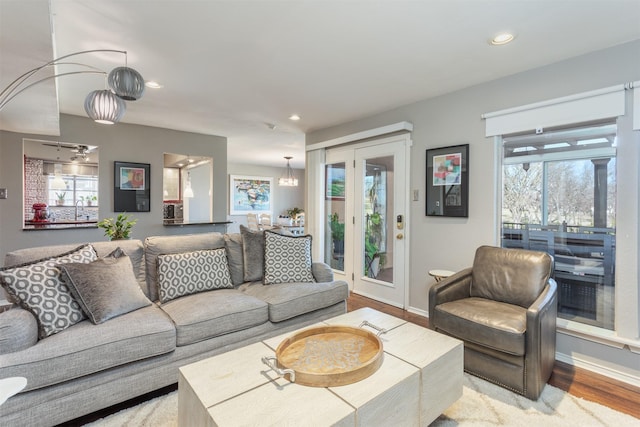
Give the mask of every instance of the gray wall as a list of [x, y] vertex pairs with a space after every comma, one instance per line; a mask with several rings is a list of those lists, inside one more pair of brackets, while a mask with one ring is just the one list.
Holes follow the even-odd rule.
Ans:
[[[272, 167], [247, 164], [229, 163], [227, 169], [229, 175], [240, 175], [270, 177], [274, 178], [274, 185], [272, 197], [274, 207], [273, 211], [274, 219], [281, 215], [286, 215], [287, 210], [294, 207], [304, 208], [305, 180], [304, 170], [300, 169], [294, 169], [294, 174], [300, 184], [296, 187], [284, 187], [278, 186], [277, 182], [284, 172], [285, 163], [283, 159], [283, 164], [281, 168]], [[229, 232], [239, 232], [239, 224], [247, 225], [246, 216], [239, 216], [235, 215], [227, 217], [235, 223], [229, 226]], [[229, 178], [227, 177], [227, 185], [229, 185]], [[229, 212], [227, 207], [227, 213]]]
[[143, 126], [120, 123], [112, 126], [100, 125], [85, 117], [60, 115], [60, 136], [27, 135], [10, 132], [0, 132], [0, 186], [8, 189], [9, 198], [5, 200], [0, 199], [0, 259], [4, 258], [6, 252], [14, 249], [53, 244], [106, 240], [101, 229], [87, 229], [32, 231], [22, 231], [22, 139], [26, 138], [96, 145], [100, 146], [99, 173], [100, 180], [99, 187], [99, 215], [100, 219], [117, 215], [113, 210], [113, 161], [121, 161], [147, 163], [151, 164], [151, 211], [131, 214], [139, 221], [133, 228], [132, 237], [138, 239], [153, 235], [194, 233], [213, 230], [215, 226], [207, 225], [176, 227], [162, 226], [162, 187], [163, 153], [168, 152], [212, 157], [214, 174], [213, 197], [213, 221], [225, 221], [227, 216], [227, 141], [225, 137], [197, 134]]
[[[433, 283], [427, 273], [429, 269], [439, 268], [457, 271], [472, 264], [475, 249], [481, 244], [497, 244], [497, 198], [495, 186], [495, 171], [496, 163], [493, 138], [485, 138], [485, 124], [480, 114], [633, 81], [640, 80], [640, 40], [547, 66], [409, 105], [339, 126], [315, 131], [306, 135], [307, 145], [403, 121], [413, 122], [410, 188], [419, 190], [420, 200], [411, 203], [411, 207], [410, 306], [422, 312], [428, 309], [428, 289]], [[466, 143], [470, 144], [470, 194], [468, 219], [426, 217], [424, 211], [426, 149]], [[572, 349], [576, 348], [576, 340], [580, 342], [580, 357], [586, 361], [608, 365], [636, 377], [640, 382], [640, 356], [625, 350], [617, 350], [580, 339], [558, 335], [558, 351], [572, 356]], [[632, 235], [627, 237], [634, 243], [630, 256], [619, 250], [618, 262], [628, 266], [627, 270], [637, 270], [638, 243], [636, 215], [635, 224], [628, 224]], [[637, 216], [638, 197], [637, 174], [627, 178], [637, 181], [630, 189], [620, 184], [618, 200], [630, 204]], [[629, 131], [627, 138], [636, 138], [636, 143], [625, 145], [632, 147], [640, 143], [638, 133]], [[631, 148], [634, 163], [636, 172], [638, 167], [638, 149]], [[630, 304], [637, 312], [638, 296], [636, 291]], [[611, 357], [608, 362], [601, 359], [603, 353]], [[618, 182], [624, 182], [624, 176]]]

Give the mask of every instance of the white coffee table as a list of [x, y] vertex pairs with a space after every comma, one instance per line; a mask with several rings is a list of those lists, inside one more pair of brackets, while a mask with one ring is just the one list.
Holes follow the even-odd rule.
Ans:
[[326, 320], [321, 324], [359, 326], [364, 319], [389, 331], [381, 337], [384, 349], [384, 360], [380, 368], [372, 375], [358, 382], [344, 386], [323, 388], [302, 386], [281, 378], [261, 361], [262, 356], [274, 356], [278, 344], [292, 332], [197, 362], [180, 368], [179, 373], [179, 426], [271, 425], [275, 426], [292, 425], [362, 426], [379, 425], [428, 425], [462, 395], [463, 363], [463, 346], [461, 341], [368, 308], [364, 308]]

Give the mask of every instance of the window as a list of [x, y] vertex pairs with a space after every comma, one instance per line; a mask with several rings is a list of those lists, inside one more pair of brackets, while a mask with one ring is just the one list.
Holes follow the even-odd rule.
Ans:
[[85, 206], [97, 206], [98, 184], [98, 176], [85, 176], [63, 175], [61, 177], [65, 184], [66, 188], [62, 190], [56, 189], [51, 189], [56, 187], [53, 183], [58, 177], [49, 175], [48, 180], [48, 197], [50, 206], [75, 206], [76, 203], [80, 202]]
[[559, 305], [558, 317], [614, 330], [614, 311], [616, 224], [616, 123], [600, 123], [544, 132], [540, 134], [503, 135], [502, 246], [546, 251], [555, 257], [554, 277], [558, 284]]

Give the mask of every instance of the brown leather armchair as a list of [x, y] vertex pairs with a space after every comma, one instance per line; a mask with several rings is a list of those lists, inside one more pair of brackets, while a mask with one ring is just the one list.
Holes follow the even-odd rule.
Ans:
[[433, 330], [464, 340], [464, 367], [465, 371], [513, 391], [533, 400], [537, 400], [551, 374], [555, 362], [557, 299], [557, 284], [551, 277], [554, 261], [548, 253], [526, 250], [482, 246], [477, 249], [472, 267], [461, 271], [435, 284], [429, 291], [429, 324]]

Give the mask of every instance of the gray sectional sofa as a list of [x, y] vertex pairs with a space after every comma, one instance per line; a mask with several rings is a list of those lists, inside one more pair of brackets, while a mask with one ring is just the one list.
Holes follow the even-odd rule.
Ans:
[[[147, 238], [144, 242], [133, 240], [91, 243], [99, 257], [105, 257], [118, 247], [130, 258], [138, 286], [152, 303], [97, 324], [84, 320], [45, 338], [38, 338], [38, 323], [32, 313], [18, 306], [0, 314], [0, 378], [22, 376], [28, 379], [27, 387], [0, 407], [0, 426], [43, 426], [61, 423], [177, 382], [178, 367], [344, 313], [349, 286], [343, 281], [334, 281], [332, 272], [326, 264], [312, 263], [312, 274], [316, 282], [265, 284], [260, 281], [244, 282], [245, 273], [261, 263], [259, 250], [240, 234], [207, 233], [178, 236], [160, 236]], [[167, 254], [178, 254], [224, 248], [234, 287], [199, 292], [159, 302], [158, 259]], [[63, 245], [23, 249], [8, 253], [5, 258], [5, 268], [56, 256], [74, 249], [79, 245]]]

